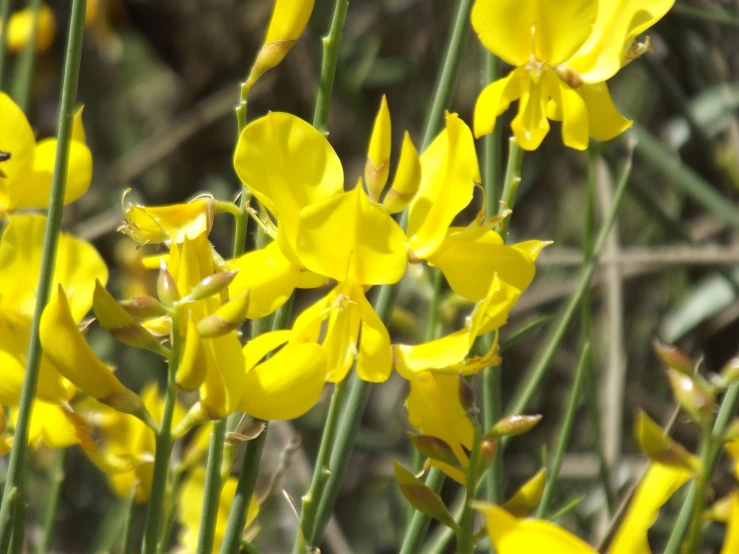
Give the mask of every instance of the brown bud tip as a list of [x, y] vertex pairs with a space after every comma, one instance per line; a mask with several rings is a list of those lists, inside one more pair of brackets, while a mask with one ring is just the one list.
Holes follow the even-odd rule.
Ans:
[[411, 443], [417, 451], [427, 458], [445, 463], [458, 468], [459, 463], [451, 447], [444, 440], [428, 435], [419, 435], [411, 433], [407, 433]]
[[163, 260], [162, 262], [157, 282], [157, 294], [160, 300], [165, 306], [170, 307], [181, 298], [180, 297], [175, 279], [168, 270]]
[[239, 270], [216, 273], [207, 277], [195, 286], [186, 299], [192, 301], [198, 301], [209, 297], [219, 293], [228, 287], [238, 273]]
[[503, 436], [516, 436], [528, 432], [541, 421], [543, 415], [512, 415], [502, 419], [495, 424], [486, 435], [490, 437]]
[[667, 378], [674, 397], [683, 408], [687, 411], [698, 421], [700, 421], [707, 417], [711, 417], [715, 407], [715, 399], [714, 394], [709, 385], [701, 380], [699, 376], [691, 377], [670, 367], [666, 372]]
[[491, 466], [498, 450], [498, 444], [496, 440], [492, 439], [485, 439], [480, 443], [479, 466], [480, 471], [483, 471]]
[[458, 395], [461, 405], [471, 419], [475, 419], [479, 413], [479, 409], [476, 404], [476, 399], [474, 391], [461, 372], [458, 376]]
[[665, 344], [657, 339], [653, 339], [653, 346], [655, 353], [662, 363], [675, 370], [690, 375], [694, 374], [695, 365], [693, 361], [683, 352], [674, 346]]
[[142, 296], [120, 301], [120, 305], [133, 317], [140, 319], [147, 319], [166, 315], [166, 310], [162, 304], [154, 298], [150, 296]]
[[213, 314], [204, 318], [197, 323], [197, 331], [201, 338], [214, 338], [222, 336], [238, 328], [239, 324], [230, 323], [217, 314]]

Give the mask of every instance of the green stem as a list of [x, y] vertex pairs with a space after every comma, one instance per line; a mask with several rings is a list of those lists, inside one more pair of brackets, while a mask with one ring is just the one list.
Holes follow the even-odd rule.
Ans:
[[563, 459], [566, 452], [575, 422], [575, 418], [584, 383], [587, 375], [591, 348], [587, 341], [582, 348], [573, 382], [569, 400], [558, 439], [556, 449], [548, 473], [548, 477], [541, 500], [536, 513], [536, 517], [545, 519], [552, 501]]
[[[523, 160], [524, 151], [519, 146], [514, 137], [509, 137], [509, 151], [502, 195], [502, 201], [508, 208], [512, 209], [515, 203], [518, 188], [521, 181], [521, 171]], [[508, 238], [508, 229], [510, 221], [510, 217], [506, 217], [500, 224], [500, 233], [505, 243]], [[502, 205], [500, 210], [504, 209]]]
[[29, 103], [30, 89], [36, 53], [36, 40], [38, 28], [39, 13], [43, 2], [42, 0], [30, 0], [28, 8], [32, 14], [31, 27], [27, 43], [17, 60], [14, 69], [14, 73], [11, 85], [11, 96], [22, 111], [26, 112]]
[[295, 552], [304, 552], [304, 547], [313, 545], [312, 531], [314, 530], [320, 502], [331, 474], [329, 467], [331, 452], [335, 440], [346, 388], [346, 378], [335, 385], [325, 423], [309, 491], [303, 496], [300, 521], [301, 534], [297, 537]]
[[4, 544], [11, 531], [10, 526], [11, 519], [10, 504], [6, 500], [11, 490], [18, 488], [18, 494], [23, 497], [22, 487], [28, 439], [28, 430], [33, 402], [35, 397], [42, 351], [39, 336], [39, 324], [43, 310], [49, 299], [52, 283], [60, 230], [69, 159], [70, 143], [77, 91], [84, 23], [86, 0], [73, 0], [70, 21], [70, 27], [61, 96], [55, 169], [53, 174], [49, 207], [37, 293], [25, 374], [20, 400], [13, 444], [9, 460], [0, 516], [0, 544]]
[[[8, 50], [7, 47], [6, 35], [0, 29], [0, 91], [3, 90], [4, 72], [6, 66]], [[6, 22], [9, 20], [11, 9], [11, 0], [0, 0], [0, 22]], [[5, 23], [2, 24], [5, 28]]]
[[[401, 548], [398, 554], [414, 554], [418, 552], [426, 536], [431, 522], [431, 518], [414, 509], [413, 515], [406, 530]], [[445, 480], [445, 474], [440, 470], [436, 468], [431, 468], [425, 480], [425, 485], [438, 493], [441, 489]]]
[[328, 122], [329, 112], [342, 34], [344, 24], [349, 5], [349, 0], [336, 0], [331, 26], [328, 35], [322, 39], [323, 51], [321, 75], [314, 113], [313, 124], [319, 131], [326, 135], [328, 134]]
[[171, 340], [172, 344], [171, 357], [168, 369], [166, 395], [160, 428], [156, 438], [156, 447], [151, 488], [148, 505], [142, 550], [143, 554], [153, 554], [157, 551], [158, 541], [167, 485], [172, 444], [171, 432], [177, 391], [175, 377], [180, 362], [182, 346], [182, 339], [180, 328], [179, 309], [175, 307], [171, 316]]
[[136, 491], [135, 487], [127, 501], [124, 528], [123, 526], [122, 547], [121, 554], [133, 554], [133, 541], [135, 518], [137, 504], [136, 503]]
[[64, 464], [66, 456], [66, 449], [61, 448], [55, 451], [51, 467], [50, 467], [47, 480], [47, 486], [48, 490], [46, 500], [46, 508], [44, 513], [43, 528], [43, 534], [37, 552], [43, 554], [49, 552], [51, 543], [58, 504], [64, 476]]
[[183, 471], [178, 468], [173, 471], [171, 481], [171, 489], [170, 496], [174, 500], [167, 503], [163, 525], [161, 525], [158, 540], [157, 554], [166, 554], [177, 514], [177, 503], [179, 499], [182, 485]]
[[473, 446], [470, 455], [470, 462], [467, 470], [465, 495], [466, 493], [465, 503], [461, 519], [461, 528], [458, 535], [458, 554], [472, 554], [474, 550], [474, 526], [475, 514], [472, 504], [475, 499], [479, 474], [478, 467], [480, 454], [481, 434], [477, 422], [473, 422], [474, 430]]
[[[496, 125], [492, 132], [482, 139], [482, 178], [486, 194], [485, 209], [486, 214], [491, 215], [498, 212], [499, 205], [499, 176], [502, 165], [501, 154], [502, 134], [500, 126]], [[501, 64], [497, 57], [485, 48], [481, 47], [483, 69], [482, 74], [482, 89], [495, 81], [501, 76]]]
[[28, 506], [27, 506], [26, 502], [21, 501], [16, 507], [16, 513], [14, 514], [13, 529], [10, 546], [9, 550], [10, 554], [22, 554], [25, 550], [25, 524]]
[[722, 450], [723, 436], [729, 424], [736, 414], [739, 407], [739, 383], [735, 383], [729, 388], [724, 397], [709, 440], [705, 441], [706, 445], [701, 452], [701, 473], [698, 481], [704, 481], [704, 485], [700, 485], [695, 481], [691, 482], [689, 490], [675, 524], [664, 554], [678, 554], [682, 542], [693, 519], [696, 504], [705, 502], [705, 498], [698, 498], [705, 495], [705, 488], [712, 478], [717, 463]]
[[212, 554], [215, 531], [221, 492], [221, 477], [220, 473], [223, 456], [223, 446], [225, 438], [227, 423], [225, 418], [213, 423], [207, 462], [201, 516], [196, 554]]

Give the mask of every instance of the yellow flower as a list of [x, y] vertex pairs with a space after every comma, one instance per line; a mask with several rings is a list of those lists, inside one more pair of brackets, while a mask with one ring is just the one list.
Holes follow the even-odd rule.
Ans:
[[[68, 407], [63, 407], [57, 404], [48, 403], [37, 399], [33, 404], [30, 423], [28, 431], [28, 441], [32, 448], [37, 448], [44, 446], [51, 448], [65, 448], [77, 444], [78, 440], [78, 429], [80, 425]], [[13, 424], [17, 423], [18, 414], [16, 409], [11, 409], [10, 414]]]
[[[46, 218], [39, 215], [11, 215], [0, 243], [0, 311], [0, 403], [10, 406], [17, 406], [25, 372], [26, 355], [30, 341], [30, 330], [36, 303], [36, 288], [41, 265]], [[53, 283], [69, 291], [68, 305], [74, 329], [90, 309], [96, 280], [107, 282], [108, 271], [104, 262], [92, 245], [63, 232], [59, 239]], [[69, 400], [74, 393], [74, 388], [62, 378], [53, 366], [49, 355], [67, 346], [55, 338], [42, 356], [37, 394], [39, 399], [54, 403]]]
[[125, 222], [118, 230], [127, 235], [140, 244], [155, 244], [171, 241], [175, 243], [181, 243], [185, 238], [194, 239], [202, 233], [209, 234], [212, 227], [215, 213], [215, 201], [211, 198], [196, 198], [188, 203], [154, 207], [131, 205], [125, 211]]
[[581, 150], [587, 147], [590, 136], [599, 140], [610, 140], [628, 128], [632, 124], [619, 114], [610, 97], [605, 81], [613, 76], [620, 68], [648, 47], [634, 43], [637, 36], [656, 23], [672, 6], [675, 0], [647, 0], [640, 2], [628, 0], [565, 0], [558, 2], [542, 2], [538, 0], [476, 0], [472, 13], [472, 25], [485, 47], [515, 68], [509, 75], [489, 85], [480, 95], [477, 101], [474, 118], [475, 136], [491, 133], [497, 116], [508, 108], [511, 102], [519, 100], [518, 115], [513, 119], [512, 128], [518, 144], [526, 150], [536, 150], [550, 129], [548, 119], [562, 120], [562, 135], [565, 145]]
[[475, 501], [474, 507], [483, 513], [486, 521], [488, 535], [497, 553], [502, 554], [542, 553], [553, 554], [597, 554], [596, 550], [574, 535], [554, 524], [545, 520], [537, 519], [519, 519], [500, 506]]
[[[31, 127], [22, 111], [7, 95], [0, 93], [0, 151], [3, 155], [0, 160], [0, 211], [48, 207], [57, 145], [57, 139], [44, 139], [37, 144]], [[88, 190], [92, 177], [92, 157], [89, 149], [85, 144], [80, 109], [75, 116], [72, 140], [70, 146], [68, 170], [64, 201], [65, 205], [75, 201]]]
[[[179, 537], [180, 546], [187, 552], [195, 552], [197, 547], [201, 516], [201, 512], [205, 481], [205, 471], [201, 468], [196, 468], [188, 477], [183, 485], [178, 504], [178, 520], [182, 527]], [[234, 477], [230, 477], [222, 484], [218, 507], [212, 553], [220, 552], [221, 546], [227, 526], [232, 502], [235, 495], [238, 480]], [[252, 523], [259, 513], [260, 507], [257, 497], [253, 494], [247, 513], [246, 524], [247, 528]]]
[[[34, 21], [34, 15], [32, 10], [28, 8], [12, 14], [7, 24], [7, 38], [2, 37], [5, 29], [2, 21], [0, 21], [0, 37], [7, 41], [7, 46], [10, 52], [17, 53], [24, 49], [31, 39], [31, 34]], [[46, 5], [41, 5], [36, 24], [36, 50], [40, 52], [46, 51], [54, 40], [56, 29], [56, 21], [52, 10]]]
[[368, 154], [364, 172], [366, 185], [369, 196], [372, 201], [377, 202], [387, 181], [389, 175], [391, 148], [391, 119], [386, 97], [383, 95], [380, 108], [376, 117], [368, 149]]

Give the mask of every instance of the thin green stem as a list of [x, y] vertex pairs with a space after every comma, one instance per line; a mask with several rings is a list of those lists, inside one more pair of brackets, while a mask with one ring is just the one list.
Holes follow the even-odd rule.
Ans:
[[[406, 530], [401, 548], [398, 554], [414, 554], [418, 552], [426, 536], [431, 522], [431, 518], [414, 509], [413, 515]], [[440, 470], [436, 468], [431, 468], [425, 480], [425, 485], [438, 493], [441, 489], [445, 480], [445, 474]]]
[[156, 448], [151, 487], [147, 512], [142, 550], [143, 554], [154, 554], [157, 550], [159, 536], [168, 478], [170, 456], [173, 443], [171, 433], [177, 391], [175, 377], [181, 359], [182, 345], [182, 339], [180, 328], [179, 308], [175, 307], [171, 316], [171, 336], [172, 348], [167, 377], [167, 387], [165, 393], [165, 400], [161, 423], [156, 439]]
[[4, 544], [11, 531], [10, 526], [11, 520], [10, 505], [6, 500], [11, 490], [17, 489], [22, 499], [23, 495], [22, 487], [28, 439], [28, 430], [33, 402], [36, 391], [42, 352], [39, 337], [39, 325], [41, 316], [50, 296], [59, 237], [66, 183], [73, 119], [76, 101], [85, 13], [86, 0], [73, 0], [70, 21], [70, 26], [61, 96], [55, 169], [53, 174], [49, 207], [37, 293], [25, 374], [18, 411], [14, 439], [9, 461], [0, 517], [0, 544]]
[[473, 422], [474, 431], [473, 444], [470, 456], [470, 462], [467, 470], [465, 494], [466, 494], [465, 503], [461, 519], [460, 530], [458, 536], [458, 554], [472, 554], [474, 550], [474, 526], [475, 514], [472, 504], [475, 499], [479, 473], [478, 469], [480, 454], [481, 434], [477, 422]]
[[591, 348], [588, 342], [583, 345], [573, 381], [569, 401], [565, 413], [552, 462], [548, 472], [548, 476], [544, 491], [536, 513], [537, 518], [546, 518], [552, 501], [562, 463], [570, 440], [583, 387], [587, 374]]
[[50, 549], [57, 509], [64, 476], [64, 465], [66, 457], [66, 449], [63, 448], [55, 450], [52, 463], [47, 476], [47, 494], [45, 502], [46, 508], [44, 513], [42, 537], [37, 550], [38, 554], [46, 554]]
[[[3, 86], [5, 69], [7, 62], [8, 49], [7, 48], [6, 34], [0, 29], [0, 91], [4, 90]], [[5, 22], [9, 20], [11, 9], [12, 0], [0, 0], [0, 22]], [[3, 23], [3, 27], [7, 27], [5, 23]]]
[[[524, 151], [519, 146], [514, 137], [509, 137], [509, 150], [503, 189], [502, 196], [502, 201], [510, 210], [514, 206], [518, 188], [521, 181], [521, 171], [523, 160]], [[508, 229], [510, 221], [510, 217], [506, 217], [500, 224], [500, 234], [505, 242], [508, 238]], [[505, 208], [501, 205], [501, 210]]]
[[160, 531], [158, 541], [157, 554], [164, 554], [167, 552], [177, 513], [177, 504], [182, 486], [183, 472], [178, 468], [173, 471], [171, 479], [171, 486], [170, 497], [174, 500], [171, 502], [167, 502], [164, 521], [160, 527]]
[[225, 438], [227, 423], [225, 418], [213, 423], [207, 462], [201, 515], [196, 554], [211, 554], [212, 552], [221, 491], [221, 477], [220, 473], [223, 456], [223, 446]]
[[[323, 496], [326, 485], [331, 474], [329, 467], [331, 452], [335, 439], [346, 389], [346, 378], [335, 385], [325, 423], [313, 474], [309, 489], [302, 499], [302, 505], [300, 519], [300, 526], [301, 532], [297, 538], [295, 552], [303, 552], [305, 546], [313, 545], [313, 538], [312, 533], [315, 529], [315, 524], [318, 513], [320, 500]], [[303, 546], [302, 541], [306, 541]]]
[[[482, 139], [482, 178], [486, 194], [485, 209], [486, 214], [491, 215], [498, 211], [499, 189], [500, 174], [502, 165], [501, 155], [502, 133], [499, 125], [496, 125], [492, 132]], [[501, 64], [497, 57], [481, 46], [482, 62], [482, 89], [498, 79], [501, 75]]]
[[322, 134], [328, 134], [328, 120], [334, 82], [343, 28], [349, 5], [349, 0], [336, 0], [331, 26], [328, 35], [322, 39], [323, 47], [322, 68], [314, 113], [313, 124]]
[[136, 490], [134, 489], [126, 503], [127, 503], [123, 530], [121, 554], [133, 554], [133, 543], [135, 516], [137, 504], [136, 503]]
[[441, 126], [444, 110], [448, 108], [456, 83], [461, 57], [469, 30], [469, 24], [470, 14], [473, 2], [472, 0], [458, 0], [454, 23], [446, 45], [444, 61], [441, 71], [438, 76], [429, 110], [427, 115], [425, 128], [422, 141], [422, 151], [428, 147]]
[[722, 401], [717, 418], [714, 424], [710, 439], [707, 445], [701, 452], [701, 472], [699, 480], [705, 482], [701, 486], [696, 480], [692, 482], [673, 528], [668, 544], [665, 549], [664, 554], [678, 554], [682, 542], [694, 517], [696, 504], [705, 502], [705, 498], [698, 498], [705, 495], [705, 488], [711, 479], [722, 450], [723, 436], [730, 422], [736, 415], [739, 408], [739, 383], [735, 383], [727, 391]]
[[32, 15], [31, 26], [27, 43], [18, 58], [14, 67], [14, 73], [11, 85], [11, 96], [22, 111], [26, 112], [28, 107], [33, 70], [36, 54], [36, 40], [38, 28], [39, 13], [44, 1], [40, 0], [30, 0], [28, 7]]
[[21, 501], [16, 507], [16, 512], [14, 516], [13, 529], [9, 552], [11, 554], [22, 554], [25, 550], [25, 524], [28, 506], [27, 506], [26, 502]]

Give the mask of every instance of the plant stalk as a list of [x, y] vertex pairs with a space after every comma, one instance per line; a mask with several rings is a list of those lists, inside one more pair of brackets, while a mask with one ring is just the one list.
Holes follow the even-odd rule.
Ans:
[[44, 1], [40, 0], [30, 0], [28, 7], [32, 15], [31, 28], [29, 33], [28, 42], [19, 56], [14, 67], [14, 73], [11, 85], [11, 96], [22, 111], [26, 112], [28, 107], [33, 70], [36, 54], [36, 40], [38, 32], [38, 27], [39, 13]]
[[329, 112], [343, 29], [349, 5], [349, 0], [336, 0], [332, 21], [328, 35], [322, 39], [323, 52], [321, 74], [314, 113], [313, 124], [323, 135], [328, 135], [328, 122]]
[[208, 454], [200, 524], [196, 554], [212, 554], [221, 490], [221, 474], [220, 474], [227, 423], [227, 418], [212, 423], [212, 431]]
[[64, 478], [64, 465], [66, 457], [66, 449], [62, 448], [55, 451], [51, 467], [50, 466], [47, 482], [46, 508], [44, 512], [43, 527], [43, 534], [37, 552], [40, 554], [45, 554], [49, 552], [52, 538], [59, 498]]
[[[0, 29], [0, 91], [4, 90], [3, 85], [5, 69], [7, 62], [8, 53], [6, 37], [4, 33]], [[0, 0], [0, 22], [6, 22], [9, 20], [11, 9], [12, 0]]]
[[70, 19], [70, 27], [62, 85], [55, 168], [53, 176], [39, 279], [24, 380], [20, 400], [13, 444], [9, 459], [0, 517], [0, 544], [5, 544], [11, 532], [11, 505], [8, 499], [13, 488], [23, 498], [23, 479], [28, 441], [28, 430], [32, 407], [36, 391], [42, 352], [39, 337], [39, 326], [42, 313], [49, 299], [52, 284], [58, 244], [69, 160], [70, 144], [77, 93], [83, 34], [86, 0], [73, 0]]
[[461, 520], [460, 530], [458, 534], [458, 550], [459, 554], [472, 554], [474, 551], [474, 528], [475, 512], [471, 505], [475, 499], [479, 473], [478, 467], [480, 454], [481, 434], [477, 421], [473, 421], [474, 433], [473, 444], [470, 456], [470, 462], [467, 470], [465, 494], [466, 494], [465, 502]]

